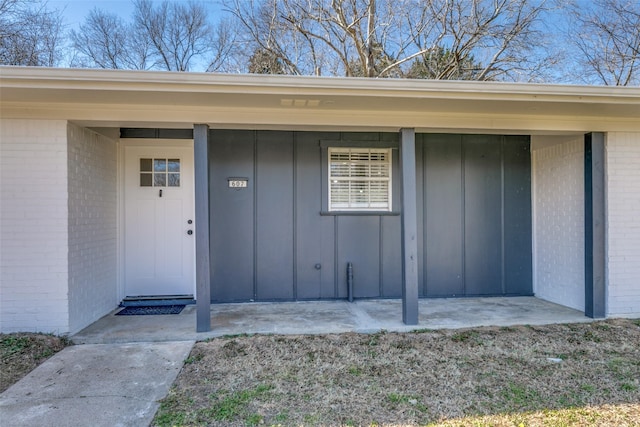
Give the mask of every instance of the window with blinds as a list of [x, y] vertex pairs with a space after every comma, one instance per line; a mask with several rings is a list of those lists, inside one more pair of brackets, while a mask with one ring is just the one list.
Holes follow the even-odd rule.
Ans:
[[333, 211], [356, 210], [376, 210], [391, 211], [391, 149], [343, 148], [329, 148], [329, 210]]

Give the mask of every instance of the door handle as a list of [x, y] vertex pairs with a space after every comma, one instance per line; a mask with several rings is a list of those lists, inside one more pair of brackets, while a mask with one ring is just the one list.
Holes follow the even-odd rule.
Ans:
[[193, 234], [193, 230], [188, 230], [187, 233], [188, 235], [192, 235]]

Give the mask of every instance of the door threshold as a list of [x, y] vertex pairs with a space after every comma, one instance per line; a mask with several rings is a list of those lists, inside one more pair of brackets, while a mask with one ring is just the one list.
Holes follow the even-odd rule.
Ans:
[[192, 295], [156, 295], [152, 296], [129, 296], [124, 298], [120, 304], [121, 307], [134, 306], [157, 306], [180, 305], [190, 305], [195, 304], [195, 300]]

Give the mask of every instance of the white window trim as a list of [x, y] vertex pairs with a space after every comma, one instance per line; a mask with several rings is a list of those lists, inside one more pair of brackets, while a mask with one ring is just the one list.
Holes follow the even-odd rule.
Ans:
[[[327, 194], [328, 210], [331, 212], [392, 212], [392, 187], [393, 165], [391, 148], [350, 147], [328, 147], [327, 164], [328, 169], [327, 178]], [[332, 181], [336, 179], [346, 181], [387, 182], [387, 202], [386, 206], [361, 206], [335, 206], [332, 202]], [[362, 176], [354, 177], [331, 177], [332, 167], [332, 153], [353, 153], [351, 152], [372, 154], [373, 153], [385, 153], [387, 159], [384, 163], [388, 167], [387, 176], [383, 177]]]

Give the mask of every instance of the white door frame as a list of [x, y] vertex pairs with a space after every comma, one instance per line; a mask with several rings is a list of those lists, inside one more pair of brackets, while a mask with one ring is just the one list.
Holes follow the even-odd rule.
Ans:
[[[117, 298], [120, 301], [126, 297], [125, 268], [126, 257], [125, 250], [125, 152], [125, 147], [150, 147], [167, 148], [172, 147], [193, 149], [193, 140], [189, 139], [158, 139], [136, 138], [127, 138], [118, 140], [118, 192], [117, 196], [118, 210], [118, 240], [117, 244], [118, 252], [117, 262], [118, 266], [118, 271]], [[194, 298], [196, 293], [195, 284], [195, 252], [194, 254], [193, 270], [194, 274], [193, 292]]]

